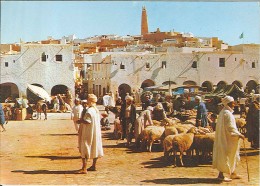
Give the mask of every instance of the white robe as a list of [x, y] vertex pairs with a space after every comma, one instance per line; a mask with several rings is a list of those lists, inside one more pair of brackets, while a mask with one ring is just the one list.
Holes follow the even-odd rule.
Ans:
[[141, 133], [144, 129], [145, 128], [147, 127], [147, 122], [149, 125], [153, 125], [153, 123], [151, 117], [151, 111], [149, 110], [146, 110], [142, 111], [137, 119], [136, 118], [134, 132], [135, 137], [135, 141], [137, 141], [138, 138]]
[[240, 133], [237, 128], [235, 120], [235, 118], [232, 113], [234, 111], [228, 107], [224, 107], [221, 111], [218, 118], [216, 128], [215, 138], [213, 150], [213, 168], [215, 168], [221, 172], [230, 174], [234, 172], [236, 167], [237, 162], [240, 160], [239, 151], [239, 137]]
[[100, 121], [100, 115], [98, 110], [94, 107], [89, 107], [91, 108], [88, 108], [86, 113], [83, 117], [84, 122], [85, 121], [89, 123], [87, 124], [81, 123], [80, 125], [78, 137], [79, 149], [80, 154], [81, 152], [81, 157], [84, 158], [90, 159], [102, 157], [104, 155], [103, 151], [102, 142], [101, 132]]

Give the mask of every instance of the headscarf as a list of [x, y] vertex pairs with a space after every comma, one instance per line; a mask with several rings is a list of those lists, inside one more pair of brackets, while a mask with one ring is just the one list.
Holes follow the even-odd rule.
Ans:
[[222, 103], [224, 106], [228, 106], [228, 102], [229, 103], [234, 101], [234, 98], [230, 96], [224, 96], [226, 97], [222, 98]]

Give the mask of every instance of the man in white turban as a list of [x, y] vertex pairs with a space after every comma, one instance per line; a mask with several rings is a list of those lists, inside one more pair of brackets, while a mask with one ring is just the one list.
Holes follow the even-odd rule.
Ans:
[[[235, 105], [234, 98], [230, 96], [227, 96], [222, 99], [223, 108], [220, 113], [217, 122], [216, 128], [215, 139], [213, 149], [213, 168], [216, 168], [219, 172], [218, 179], [222, 181], [226, 181], [227, 182], [233, 179], [239, 179], [242, 178], [235, 173], [236, 164], [240, 160], [239, 153], [239, 138], [244, 139], [245, 137], [238, 130], [236, 125], [235, 118], [232, 113]], [[224, 177], [224, 173], [230, 174], [230, 178]]]

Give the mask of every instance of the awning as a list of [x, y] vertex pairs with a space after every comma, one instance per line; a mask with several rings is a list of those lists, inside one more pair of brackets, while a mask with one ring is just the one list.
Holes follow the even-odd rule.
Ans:
[[36, 86], [28, 84], [27, 85], [29, 90], [36, 95], [43, 99], [47, 101], [51, 101], [51, 97], [49, 95], [43, 88]]

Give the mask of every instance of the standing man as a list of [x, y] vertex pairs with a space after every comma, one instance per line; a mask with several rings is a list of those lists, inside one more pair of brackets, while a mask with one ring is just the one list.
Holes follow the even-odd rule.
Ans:
[[196, 124], [197, 128], [199, 126], [206, 127], [208, 124], [207, 119], [208, 121], [207, 116], [207, 111], [205, 103], [203, 102], [202, 101], [200, 96], [196, 96], [195, 99], [195, 100], [197, 104], [197, 111], [196, 120]]
[[81, 103], [81, 100], [77, 98], [76, 100], [75, 98], [75, 104], [73, 108], [72, 107], [71, 118], [73, 120], [76, 132], [78, 132], [79, 128], [78, 124], [78, 120], [80, 120], [82, 111], [83, 111], [83, 106], [79, 103]]
[[[96, 106], [97, 98], [94, 94], [89, 94], [88, 97], [88, 104], [89, 108], [88, 109], [83, 111], [80, 123], [78, 138], [79, 151], [81, 155], [82, 161], [82, 169], [79, 170], [78, 173], [85, 174], [89, 171], [96, 171], [96, 167], [97, 159], [103, 156], [104, 155], [103, 151], [102, 142], [101, 132], [100, 119], [100, 115], [99, 111]], [[93, 161], [92, 166], [87, 169], [87, 160], [89, 159], [93, 159]]]
[[[232, 114], [235, 105], [234, 98], [230, 96], [227, 96], [222, 99], [222, 103], [224, 106], [219, 115], [217, 122], [216, 128], [215, 139], [213, 149], [213, 168], [216, 168], [219, 172], [218, 179], [222, 181], [228, 182], [234, 179], [238, 179], [242, 178], [235, 173], [236, 164], [240, 160], [239, 151], [239, 138], [244, 139], [245, 137], [238, 131], [234, 115]], [[224, 173], [230, 174], [230, 178], [224, 177]]]
[[125, 145], [129, 146], [133, 137], [133, 133], [134, 125], [136, 118], [136, 108], [134, 104], [133, 103], [133, 97], [129, 96], [125, 96], [126, 100], [123, 104], [121, 108], [120, 117], [119, 119], [121, 120], [123, 132], [122, 137], [122, 139], [127, 138], [127, 144]]

